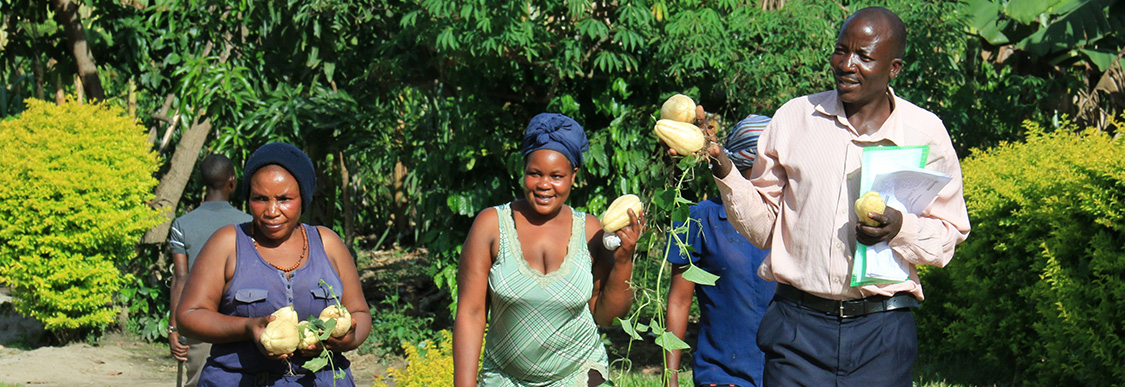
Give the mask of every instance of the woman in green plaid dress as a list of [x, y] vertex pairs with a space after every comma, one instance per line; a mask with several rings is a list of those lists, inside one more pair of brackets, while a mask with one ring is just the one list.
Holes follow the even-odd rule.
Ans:
[[[524, 197], [509, 203], [483, 210], [476, 218], [463, 247], [458, 269], [458, 309], [454, 324], [454, 366], [455, 386], [589, 386], [610, 385], [606, 352], [596, 326], [610, 326], [615, 317], [623, 316], [631, 306], [633, 294], [627, 282], [631, 279], [633, 251], [642, 230], [642, 218], [630, 211], [631, 224], [616, 233], [622, 245], [613, 252], [602, 246], [603, 229], [597, 218], [565, 205], [587, 145], [584, 131], [575, 121], [561, 114], [544, 113], [533, 118], [525, 133], [522, 152], [525, 157], [523, 180]], [[484, 338], [487, 321], [489, 334]]]

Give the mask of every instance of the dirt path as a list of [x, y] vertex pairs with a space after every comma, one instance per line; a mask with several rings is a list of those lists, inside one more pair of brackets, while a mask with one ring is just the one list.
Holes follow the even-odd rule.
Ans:
[[[0, 348], [0, 382], [16, 385], [59, 386], [120, 386], [125, 387], [158, 386], [166, 387], [175, 385], [178, 364], [169, 356], [167, 346], [142, 342], [117, 332], [106, 336], [95, 346], [84, 344], [73, 344], [62, 347], [44, 347], [31, 350], [21, 350], [8, 347]], [[352, 370], [358, 386], [370, 386], [375, 382], [375, 375], [385, 375], [385, 368], [374, 355], [360, 356], [353, 352], [347, 355], [352, 361]]]
[[133, 341], [118, 334], [107, 335], [96, 347], [86, 344], [73, 344], [63, 347], [44, 347], [26, 351], [10, 348], [0, 349], [0, 382], [18, 385], [69, 386], [166, 386], [175, 384], [176, 365], [170, 357], [161, 355], [164, 351], [158, 346]]
[[[64, 347], [42, 347], [31, 349], [21, 349], [19, 344], [26, 336], [35, 337], [41, 330], [41, 326], [32, 319], [24, 318], [13, 312], [0, 291], [0, 383], [13, 385], [56, 386], [111, 386], [130, 387], [153, 386], [175, 386], [178, 365], [170, 356], [166, 345], [143, 342], [125, 334], [117, 333], [106, 334], [95, 346], [85, 343], [68, 345]], [[352, 360], [352, 371], [358, 386], [372, 386], [377, 375], [386, 375], [386, 366], [374, 355], [359, 356], [354, 351], [346, 355]]]

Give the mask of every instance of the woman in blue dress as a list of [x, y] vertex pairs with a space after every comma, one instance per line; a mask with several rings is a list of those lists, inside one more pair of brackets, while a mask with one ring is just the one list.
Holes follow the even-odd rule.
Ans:
[[[327, 227], [304, 225], [298, 220], [312, 198], [316, 175], [311, 160], [299, 148], [283, 143], [270, 143], [256, 150], [246, 164], [243, 188], [248, 198], [252, 222], [224, 227], [211, 236], [193, 267], [176, 314], [181, 334], [214, 344], [199, 381], [200, 386], [354, 386], [348, 361], [341, 353], [357, 348], [368, 336], [371, 326], [371, 313], [363, 294], [354, 261], [340, 237]], [[340, 302], [352, 315], [352, 327], [341, 337], [328, 339], [319, 345], [298, 349], [297, 353], [269, 356], [258, 340], [275, 310], [292, 305], [301, 320], [318, 316], [323, 309]], [[305, 363], [322, 352], [321, 345], [331, 351], [332, 365], [315, 372], [304, 367]]]

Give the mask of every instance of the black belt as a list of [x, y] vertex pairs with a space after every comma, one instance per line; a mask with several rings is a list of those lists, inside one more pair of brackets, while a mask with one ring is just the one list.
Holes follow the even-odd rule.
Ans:
[[845, 318], [856, 317], [874, 313], [920, 306], [919, 302], [910, 292], [899, 292], [892, 296], [871, 296], [863, 299], [837, 300], [826, 299], [808, 293], [789, 285], [779, 283], [776, 289], [776, 296], [780, 298], [820, 312]]

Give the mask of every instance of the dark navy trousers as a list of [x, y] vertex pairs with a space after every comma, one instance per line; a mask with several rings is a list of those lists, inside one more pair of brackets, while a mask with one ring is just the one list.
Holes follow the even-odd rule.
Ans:
[[793, 302], [775, 297], [764, 314], [757, 336], [757, 343], [765, 354], [764, 386], [779, 386], [911, 386], [913, 364], [917, 356], [917, 337], [915, 321], [910, 309], [899, 309], [850, 318], [842, 318], [797, 305]]

